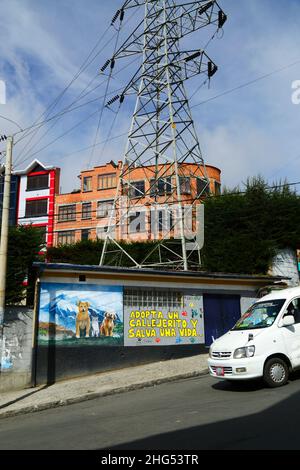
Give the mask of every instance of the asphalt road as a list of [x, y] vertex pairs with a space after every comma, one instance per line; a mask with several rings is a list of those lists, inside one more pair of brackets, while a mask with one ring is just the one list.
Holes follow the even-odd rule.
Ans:
[[63, 449], [72, 450], [103, 449], [186, 450], [219, 449], [300, 449], [300, 375], [296, 374], [287, 385], [278, 389], [266, 389], [260, 382], [244, 383], [237, 385], [217, 381], [207, 376], [179, 381], [132, 392], [102, 398], [78, 404], [0, 420], [0, 449], [42, 449], [46, 450]]

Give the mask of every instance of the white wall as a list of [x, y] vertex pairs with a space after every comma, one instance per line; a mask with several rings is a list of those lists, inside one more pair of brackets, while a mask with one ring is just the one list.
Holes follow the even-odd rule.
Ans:
[[30, 198], [47, 197], [50, 193], [49, 189], [30, 191], [26, 191], [27, 185], [27, 175], [22, 175], [20, 178], [19, 201], [18, 216], [17, 214], [18, 219], [18, 223], [23, 225], [34, 224], [48, 224], [48, 216], [44, 217], [26, 218], [25, 220], [26, 206], [26, 199]]

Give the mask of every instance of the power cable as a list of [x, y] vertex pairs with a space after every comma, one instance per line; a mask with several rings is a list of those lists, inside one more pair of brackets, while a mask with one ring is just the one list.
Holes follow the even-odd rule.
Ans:
[[103, 102], [101, 107], [100, 110], [98, 122], [95, 136], [94, 140], [94, 144], [92, 148], [88, 163], [88, 168], [91, 164], [93, 159], [95, 149], [95, 145], [97, 140], [98, 135], [101, 124], [108, 93], [108, 91], [112, 75], [115, 62], [114, 56], [116, 52], [119, 39], [119, 37], [122, 25], [121, 21], [117, 33], [116, 41], [115, 43], [114, 50], [111, 62], [110, 63], [110, 70], [105, 91]]
[[[298, 60], [281, 68], [256, 78], [248, 82], [243, 83], [234, 88], [233, 88], [215, 96], [196, 104], [190, 107], [191, 109], [211, 101], [219, 98], [223, 96], [234, 92], [238, 90], [251, 85], [259, 81], [270, 77], [271, 76], [291, 67], [299, 63], [300, 63], [300, 60]], [[109, 140], [112, 140], [126, 134], [122, 134], [119, 136], [114, 136]], [[38, 125], [43, 125], [44, 123], [49, 122], [52, 118], [48, 120], [43, 122]], [[92, 146], [90, 146], [80, 150], [83, 151], [87, 149], [92, 148]], [[70, 110], [71, 111], [85, 105], [84, 104]], [[117, 92], [121, 90], [121, 88], [112, 92], [113, 93]], [[94, 144], [96, 145], [101, 145], [102, 141], [99, 143]], [[90, 100], [92, 101], [85, 103], [88, 104], [95, 100]], [[203, 86], [203, 83], [200, 85]], [[98, 98], [94, 99], [97, 100]]]
[[[47, 117], [51, 111], [58, 103], [60, 101], [67, 91], [77, 79], [86, 69], [94, 60], [97, 56], [98, 54], [87, 64], [88, 61], [93, 53], [102, 41], [109, 30], [111, 26], [111, 25], [106, 28], [106, 29], [99, 39], [96, 44], [91, 51], [88, 56], [80, 67], [77, 73], [76, 73], [68, 84], [55, 99], [38, 118], [35, 122], [35, 123], [39, 120], [45, 115]], [[22, 150], [21, 154], [25, 149], [32, 141], [34, 137], [34, 134], [26, 144]]]
[[[120, 138], [128, 135], [128, 133], [127, 131], [123, 133], [98, 142], [96, 143], [95, 147], [100, 146], [108, 142], [119, 139]], [[93, 147], [94, 144], [91, 145], [86, 147], [84, 147], [68, 154], [64, 154], [63, 158], [66, 158], [82, 152], [89, 150]]]
[[[40, 143], [43, 139], [58, 123], [60, 118], [58, 117], [56, 121], [54, 121], [54, 122], [34, 144], [33, 146], [29, 148], [25, 154], [21, 153], [17, 157], [15, 161], [15, 165], [18, 164], [18, 159], [20, 158], [21, 154], [23, 158], [27, 158], [26, 157], [34, 148], [36, 146]], [[80, 100], [81, 95], [90, 85], [95, 78], [94, 78], [81, 93], [78, 97], [78, 101]], [[69, 105], [69, 106], [64, 109], [65, 113], [69, 110], [74, 103], [76, 103], [76, 100]]]
[[190, 107], [192, 109], [199, 106], [207, 103], [221, 97], [234, 92], [241, 89], [249, 86], [259, 81], [263, 80], [281, 72], [291, 67], [300, 63], [300, 59], [296, 61], [285, 66], [275, 70], [271, 72], [258, 77], [250, 81], [241, 84], [231, 89], [225, 91], [208, 99], [194, 105]]
[[[89, 62], [88, 61], [91, 56], [96, 49], [99, 45], [109, 29], [112, 25], [116, 29], [114, 25], [115, 16], [110, 25], [103, 34], [94, 47], [85, 61], [80, 68], [77, 74], [62, 93], [62, 94], [57, 97], [58, 102], [72, 84], [80, 75], [95, 59], [105, 48], [116, 36], [118, 36], [119, 31], [113, 35], [109, 41], [107, 41], [100, 51], [97, 52]], [[91, 84], [94, 81], [98, 74], [97, 74], [86, 87], [85, 90], [80, 93], [78, 98], [72, 103], [76, 103], [79, 99], [83, 98], [82, 94]], [[124, 26], [128, 24], [135, 15], [134, 12], [128, 19], [125, 23]], [[30, 140], [25, 146], [22, 150], [22, 152], [26, 147], [33, 139], [36, 132], [34, 134]], [[57, 102], [56, 102], [49, 106], [51, 107], [56, 106]], [[45, 111], [41, 116], [42, 117], [46, 113], [49, 107]], [[92, 91], [96, 89], [101, 85], [97, 85]], [[36, 144], [28, 151], [32, 151], [34, 147], [37, 143]], [[65, 108], [64, 110], [68, 109], [72, 104]], [[42, 138], [48, 133], [47, 131]], [[87, 96], [88, 92], [83, 96]], [[122, 20], [123, 22], [124, 17], [123, 15]], [[38, 142], [42, 141], [40, 138]], [[50, 112], [49, 109], [48, 116]], [[51, 128], [55, 127], [53, 125]], [[27, 136], [25, 134], [24, 138]]]
[[[103, 155], [106, 148], [107, 144], [110, 140], [113, 128], [114, 128], [119, 112], [121, 105], [121, 103], [120, 102], [117, 111], [116, 110], [114, 118], [112, 121], [107, 137], [100, 152], [99, 160], [101, 161]], [[95, 144], [94, 147], [95, 149]]]
[[[77, 106], [71, 107], [73, 108], [68, 109], [68, 107], [61, 111], [55, 115], [36, 124], [24, 129], [24, 131], [29, 130], [28, 135], [35, 130], [36, 127], [41, 127], [55, 119], [59, 118], [66, 114], [74, 111], [83, 107], [87, 105], [95, 102], [104, 97], [104, 94]], [[76, 100], [71, 104], [74, 104], [82, 99], [86, 96], [91, 93], [104, 84], [106, 80], [105, 80], [77, 100]], [[137, 57], [122, 68], [111, 78], [114, 78], [131, 65], [139, 59]], [[124, 86], [110, 92], [109, 92], [107, 96], [117, 93], [124, 90]], [[27, 136], [22, 137], [15, 142], [15, 146]], [[15, 136], [21, 132], [19, 132], [14, 134]]]
[[95, 111], [82, 120], [81, 120], [62, 134], [43, 147], [28, 156], [23, 160], [19, 164], [26, 162], [26, 161], [47, 148], [69, 133], [82, 124], [87, 121], [98, 113], [98, 109], [97, 111]]
[[[85, 121], [85, 119], [84, 119], [70, 129], [62, 134], [58, 137], [49, 143], [45, 146], [36, 151], [37, 152], [32, 153], [21, 161], [17, 160], [16, 159], [16, 164], [20, 165], [21, 164], [25, 162], [30, 158], [43, 150], [59, 140], [61, 138], [71, 131], [81, 123]], [[113, 91], [114, 92], [107, 93], [106, 97], [104, 95], [88, 102], [71, 109], [63, 112], [62, 114], [65, 114], [79, 108], [84, 106], [92, 102], [97, 101], [103, 98], [107, 98], [110, 94], [113, 94], [124, 89], [124, 87], [121, 88]], [[135, 59], [118, 71], [116, 75], [120, 73], [138, 59], [136, 57]], [[101, 144], [102, 143], [94, 143], [94, 144], [88, 147], [85, 148], [87, 149], [91, 149]], [[117, 137], [113, 137], [110, 139], [107, 140], [109, 141], [119, 137], [118, 135]], [[54, 117], [47, 119], [47, 123], [48, 122], [53, 119], [54, 119]], [[99, 111], [96, 111], [96, 113], [94, 113], [88, 117], [88, 118], [97, 113]], [[22, 138], [21, 138], [15, 143], [18, 144]], [[101, 142], [105, 144], [105, 141]], [[122, 136], [124, 135], [126, 134], [122, 134]]]

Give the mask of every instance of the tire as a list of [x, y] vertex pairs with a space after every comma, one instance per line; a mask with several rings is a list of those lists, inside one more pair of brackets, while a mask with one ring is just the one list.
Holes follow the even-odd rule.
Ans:
[[264, 370], [263, 378], [265, 382], [269, 387], [273, 388], [282, 386], [286, 384], [288, 380], [289, 376], [289, 370], [288, 366], [284, 360], [275, 357], [268, 360], [265, 365]]

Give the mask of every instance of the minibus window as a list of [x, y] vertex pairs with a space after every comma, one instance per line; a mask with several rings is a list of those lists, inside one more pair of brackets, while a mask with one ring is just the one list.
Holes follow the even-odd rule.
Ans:
[[263, 302], [258, 302], [253, 305], [238, 321], [235, 325], [232, 330], [242, 330], [264, 328], [269, 327], [273, 324], [281, 309], [286, 299], [277, 299]]

